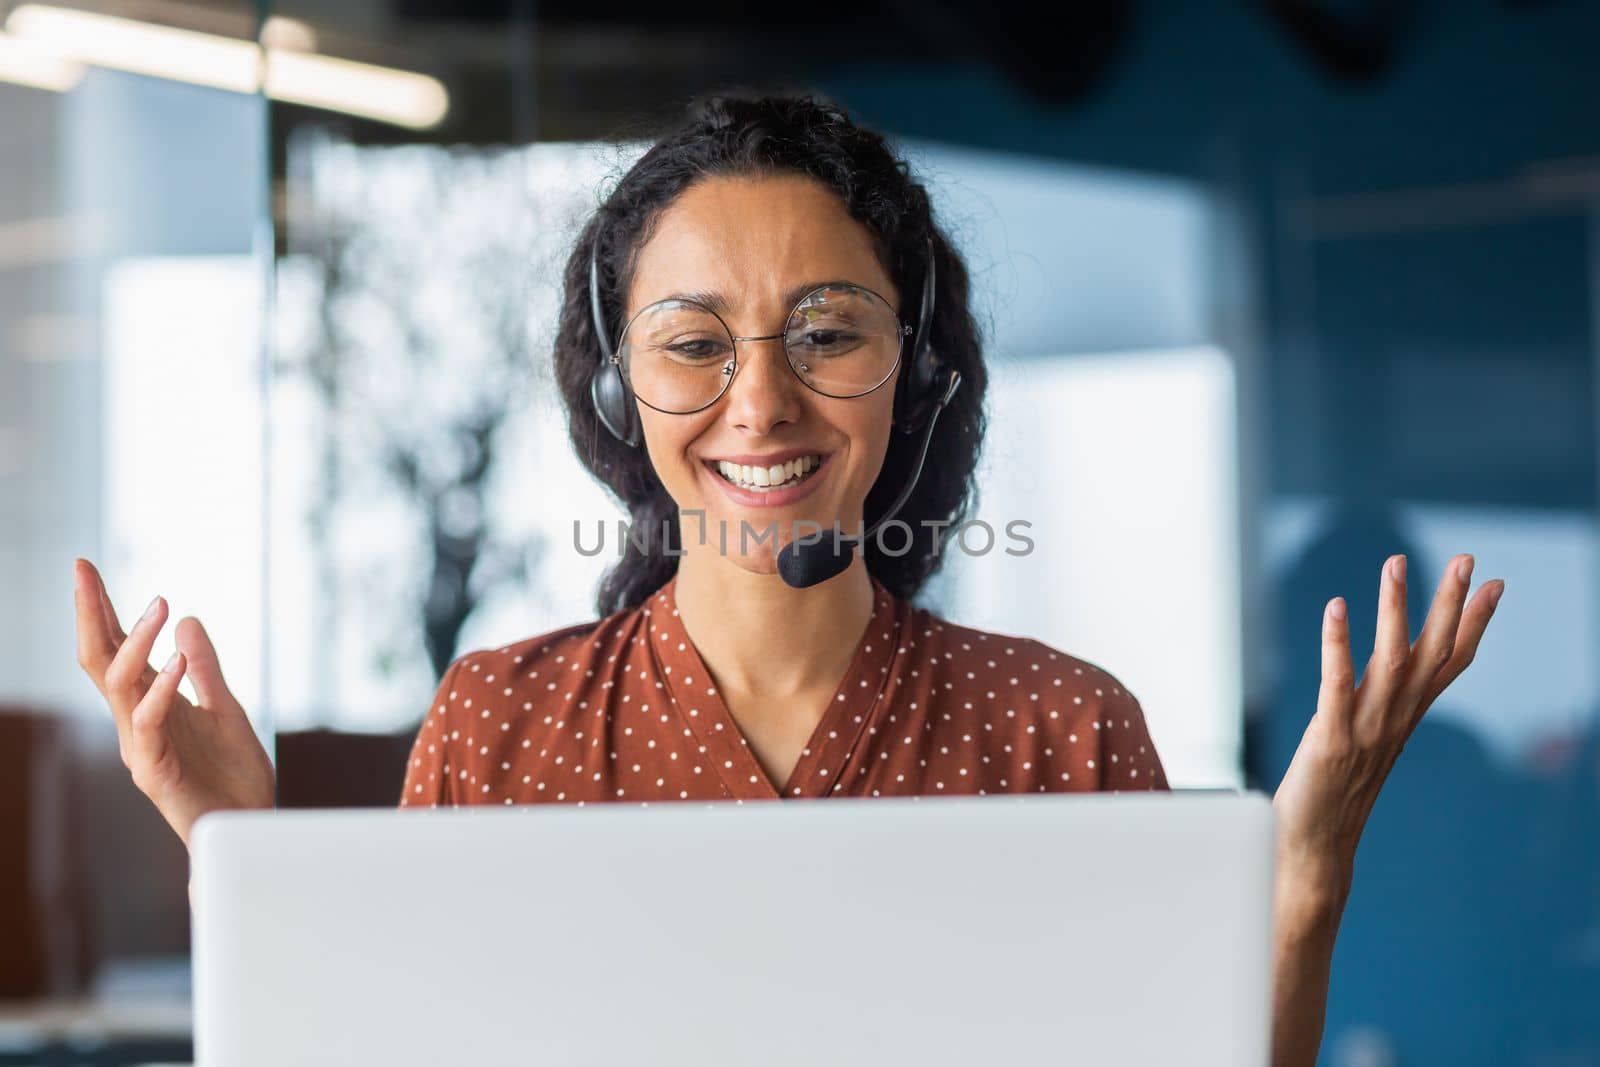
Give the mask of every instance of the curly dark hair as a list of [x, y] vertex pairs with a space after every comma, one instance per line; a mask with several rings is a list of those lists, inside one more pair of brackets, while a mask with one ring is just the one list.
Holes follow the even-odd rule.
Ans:
[[[985, 427], [984, 404], [987, 382], [980, 333], [969, 306], [969, 275], [964, 261], [935, 224], [928, 193], [882, 136], [853, 122], [841, 108], [812, 94], [770, 96], [724, 92], [692, 101], [683, 117], [639, 158], [583, 227], [565, 268], [560, 320], [554, 351], [555, 370], [576, 454], [629, 511], [632, 521], [623, 556], [602, 580], [595, 605], [602, 616], [637, 606], [675, 575], [680, 547], [676, 508], [643, 449], [631, 447], [606, 431], [591, 402], [590, 383], [602, 361], [590, 309], [589, 267], [592, 250], [598, 259], [603, 308], [610, 323], [620, 322], [637, 255], [664, 209], [691, 185], [709, 176], [796, 173], [810, 176], [837, 194], [850, 215], [870, 230], [881, 261], [902, 295], [901, 319], [914, 319], [930, 238], [936, 259], [936, 305], [929, 338], [943, 365], [959, 369], [963, 384], [938, 418], [920, 481], [897, 517], [913, 529], [912, 547], [898, 556], [885, 553], [870, 538], [862, 549], [868, 570], [894, 594], [910, 601], [943, 561], [945, 544], [975, 502], [973, 476]], [[869, 523], [891, 502], [911, 473], [918, 435], [895, 432], [864, 510]], [[903, 390], [909, 360], [904, 360], [895, 389]], [[903, 539], [897, 532], [888, 543], [898, 550]]]

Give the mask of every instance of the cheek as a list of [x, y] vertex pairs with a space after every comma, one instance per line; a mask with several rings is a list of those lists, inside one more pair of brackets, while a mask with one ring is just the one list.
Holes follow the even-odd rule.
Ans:
[[695, 493], [696, 473], [686, 452], [689, 445], [705, 428], [705, 420], [699, 417], [666, 415], [640, 405], [640, 415], [645, 447], [652, 465], [662, 483], [675, 500]]
[[865, 398], [836, 402], [840, 405], [829, 413], [832, 424], [850, 440], [852, 483], [859, 494], [864, 495], [874, 483], [881, 468], [892, 434], [892, 392], [880, 399], [877, 394], [871, 394], [871, 403]]

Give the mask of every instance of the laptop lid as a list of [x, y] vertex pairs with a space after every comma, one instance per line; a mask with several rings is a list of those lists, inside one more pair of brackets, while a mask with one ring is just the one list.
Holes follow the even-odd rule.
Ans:
[[221, 812], [202, 817], [193, 834], [196, 1058], [200, 1067], [375, 1064], [920, 1065], [1026, 1062], [1264, 1065], [1269, 1044], [1272, 829], [1271, 800], [1259, 793], [1171, 793], [860, 799], [379, 811]]

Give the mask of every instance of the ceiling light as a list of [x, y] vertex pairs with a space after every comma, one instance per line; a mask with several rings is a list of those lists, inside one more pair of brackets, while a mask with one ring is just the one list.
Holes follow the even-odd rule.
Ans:
[[[10, 33], [60, 62], [74, 62], [243, 93], [254, 93], [262, 88], [263, 50], [253, 42], [45, 4], [25, 4], [15, 9], [5, 23]], [[270, 99], [350, 114], [417, 129], [438, 125], [449, 109], [448, 93], [441, 82], [423, 74], [302, 52], [289, 47], [265, 48], [265, 93]], [[290, 19], [265, 28], [286, 46], [316, 42], [308, 27]]]
[[442, 83], [425, 75], [323, 56], [273, 49], [268, 51], [266, 93], [273, 100], [339, 111], [417, 129], [438, 125], [448, 110], [448, 96]]
[[77, 85], [85, 72], [82, 64], [59, 56], [53, 51], [0, 32], [0, 80], [39, 89], [60, 92], [69, 91]]
[[255, 92], [259, 84], [259, 48], [252, 42], [88, 12], [28, 3], [13, 10], [5, 26], [15, 36], [55, 50], [59, 55], [92, 65], [244, 93]]
[[281, 49], [300, 52], [315, 52], [317, 48], [317, 36], [310, 26], [300, 20], [283, 16], [274, 15], [268, 18], [262, 28], [260, 36], [261, 43], [271, 49]]

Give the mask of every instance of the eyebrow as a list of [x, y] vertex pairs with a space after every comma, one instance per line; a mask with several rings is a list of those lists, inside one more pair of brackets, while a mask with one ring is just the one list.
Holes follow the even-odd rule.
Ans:
[[[691, 302], [706, 307], [720, 316], [727, 316], [732, 310], [725, 295], [717, 290], [697, 290], [671, 293], [660, 299]], [[846, 285], [871, 290], [860, 283], [842, 279], [807, 282], [792, 288], [784, 294], [784, 303], [791, 308], [803, 297], [815, 290], [821, 288]]]

